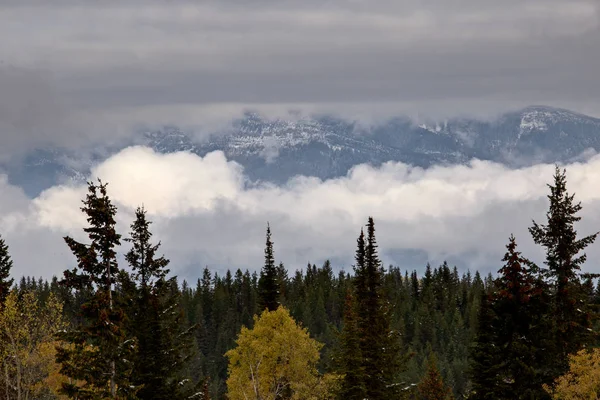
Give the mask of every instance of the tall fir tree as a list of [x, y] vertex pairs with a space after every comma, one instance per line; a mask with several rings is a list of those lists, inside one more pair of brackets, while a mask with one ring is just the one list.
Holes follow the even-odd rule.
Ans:
[[546, 317], [547, 303], [545, 285], [538, 273], [537, 268], [518, 252], [515, 238], [511, 234], [504, 259], [505, 264], [499, 271], [499, 276], [494, 283], [494, 290], [490, 296], [490, 302], [481, 305], [480, 328], [476, 339], [477, 351], [474, 355], [474, 373], [475, 399], [544, 399], [548, 397], [542, 386], [547, 380], [546, 353], [548, 349]]
[[118, 398], [132, 398], [136, 389], [130, 384], [129, 379], [134, 342], [126, 338], [124, 329], [125, 315], [115, 298], [114, 285], [121, 272], [117, 262], [115, 249], [120, 243], [121, 236], [116, 232], [115, 225], [116, 208], [108, 197], [106, 184], [99, 181], [98, 185], [88, 182], [88, 193], [81, 209], [86, 215], [89, 226], [84, 229], [90, 240], [90, 244], [83, 244], [70, 237], [64, 237], [65, 241], [77, 259], [77, 267], [65, 271], [61, 283], [71, 291], [89, 293], [89, 297], [84, 300], [79, 313], [78, 324], [68, 331], [59, 334], [59, 338], [67, 344], [57, 349], [57, 361], [61, 366], [61, 374], [71, 379], [63, 385], [63, 392], [70, 397], [79, 399]]
[[192, 383], [185, 384], [184, 368], [192, 356], [192, 329], [184, 327], [184, 315], [179, 305], [180, 293], [171, 289], [176, 283], [175, 278], [167, 279], [169, 259], [156, 255], [161, 243], [153, 245], [151, 241], [152, 235], [149, 228], [151, 223], [146, 217], [146, 211], [139, 207], [136, 211], [136, 218], [131, 227], [130, 238], [124, 239], [132, 244], [131, 250], [126, 254], [126, 258], [133, 272], [134, 288], [134, 299], [130, 312], [131, 332], [137, 339], [137, 352], [134, 358], [134, 365], [131, 382], [140, 388], [136, 396], [142, 400], [159, 400], [188, 398]]
[[358, 317], [356, 311], [356, 302], [351, 290], [349, 290], [346, 296], [343, 319], [343, 328], [339, 340], [339, 352], [338, 371], [343, 377], [340, 386], [338, 398], [341, 400], [362, 400], [366, 398], [366, 387], [365, 389], [366, 376], [360, 344], [360, 333], [358, 329]]
[[275, 311], [279, 307], [280, 299], [278, 272], [275, 262], [273, 248], [273, 243], [271, 239], [271, 234], [270, 225], [267, 223], [266, 240], [266, 244], [264, 252], [265, 256], [265, 262], [263, 268], [261, 269], [259, 283], [258, 281], [260, 299], [259, 300], [260, 310], [268, 309], [270, 311]]
[[586, 261], [586, 253], [581, 253], [586, 247], [594, 242], [598, 234], [597, 233], [579, 239], [574, 225], [582, 218], [577, 215], [582, 208], [581, 203], [574, 201], [574, 195], [567, 192], [566, 170], [562, 170], [556, 165], [553, 184], [549, 184], [549, 209], [546, 214], [547, 224], [539, 224], [533, 221], [533, 225], [529, 230], [535, 243], [544, 247], [546, 251], [546, 274], [553, 286], [553, 297], [548, 315], [552, 323], [551, 329], [554, 336], [554, 351], [555, 359], [551, 364], [554, 369], [553, 376], [557, 377], [565, 373], [568, 369], [568, 355], [574, 353], [594, 340], [594, 334], [591, 329], [592, 312], [589, 306], [590, 302], [579, 274], [581, 267]]
[[377, 253], [374, 220], [370, 216], [367, 226], [367, 235], [366, 240], [362, 230], [357, 242], [354, 287], [356, 303], [357, 327], [360, 339], [359, 343], [364, 371], [358, 378], [362, 376], [363, 382], [356, 382], [364, 387], [366, 399], [374, 400], [391, 398], [397, 395], [399, 387], [394, 380], [402, 370], [404, 358], [400, 358], [399, 336], [391, 327], [390, 309], [388, 302], [383, 293], [383, 269]]
[[471, 364], [469, 367], [469, 372], [471, 377], [472, 389], [468, 397], [470, 400], [496, 400], [495, 394], [498, 390], [498, 378], [501, 365], [500, 361], [504, 356], [501, 348], [491, 344], [496, 340], [496, 328], [497, 320], [492, 307], [493, 300], [491, 295], [485, 292], [482, 292], [477, 318], [477, 331], [471, 351]]
[[4, 239], [0, 235], [0, 309], [3, 304], [10, 291], [14, 281], [15, 280], [10, 278], [10, 275], [13, 264], [11, 257], [10, 257], [8, 245], [6, 244]]

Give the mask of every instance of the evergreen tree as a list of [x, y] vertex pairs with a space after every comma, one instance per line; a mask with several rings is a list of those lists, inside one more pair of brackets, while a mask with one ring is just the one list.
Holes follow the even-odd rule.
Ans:
[[546, 312], [543, 283], [536, 274], [536, 268], [516, 250], [517, 245], [514, 236], [511, 235], [504, 258], [505, 264], [499, 271], [500, 276], [495, 280], [494, 291], [490, 296], [491, 300], [489, 304], [483, 304], [480, 316], [480, 330], [477, 337], [478, 353], [474, 355], [475, 366], [474, 384], [476, 388], [476, 398], [515, 399], [543, 399], [549, 397], [542, 387], [545, 380], [546, 360], [545, 353], [547, 349], [545, 316]]
[[271, 240], [271, 232], [269, 224], [267, 224], [265, 255], [265, 264], [261, 270], [259, 282], [260, 306], [261, 310], [266, 309], [270, 311], [275, 311], [279, 306], [279, 292], [278, 271], [275, 263], [273, 251], [273, 243]]
[[399, 355], [399, 346], [397, 334], [391, 327], [391, 322], [388, 303], [384, 296], [383, 289], [383, 270], [377, 252], [377, 245], [375, 237], [375, 228], [373, 218], [369, 217], [367, 228], [367, 235], [366, 242], [362, 231], [357, 242], [355, 273], [355, 293], [358, 321], [358, 329], [360, 336], [360, 347], [365, 371], [364, 384], [367, 399], [374, 400], [392, 398], [397, 392], [398, 388], [394, 381], [395, 377], [402, 371]]
[[153, 245], [151, 241], [152, 234], [149, 229], [151, 222], [147, 220], [145, 210], [139, 207], [136, 212], [136, 218], [131, 227], [130, 238], [124, 239], [132, 244], [132, 248], [126, 255], [126, 259], [131, 267], [135, 281], [139, 286], [135, 288], [135, 300], [131, 311], [132, 333], [137, 337], [138, 349], [134, 362], [134, 369], [131, 379], [133, 384], [140, 387], [136, 397], [143, 400], [180, 399], [187, 397], [186, 389], [190, 386], [181, 383], [186, 381], [182, 372], [191, 356], [191, 330], [183, 327], [183, 314], [178, 304], [179, 294], [170, 289], [176, 284], [173, 278], [166, 280], [168, 260], [163, 257], [156, 256], [160, 243]]
[[366, 378], [365, 368], [361, 351], [360, 340], [360, 333], [358, 329], [358, 317], [356, 313], [356, 306], [354, 297], [349, 290], [346, 298], [344, 312], [344, 323], [342, 332], [340, 336], [340, 359], [338, 369], [343, 378], [340, 389], [339, 396], [340, 400], [362, 400], [366, 398], [366, 390], [365, 386]]
[[533, 225], [529, 230], [535, 243], [544, 247], [546, 251], [546, 258], [545, 263], [548, 267], [546, 273], [553, 287], [553, 297], [549, 314], [551, 316], [554, 339], [555, 360], [551, 364], [554, 369], [554, 378], [563, 374], [568, 370], [568, 355], [574, 353], [593, 340], [593, 332], [591, 332], [591, 314], [587, 297], [579, 275], [579, 271], [586, 260], [586, 255], [581, 253], [586, 247], [594, 242], [598, 233], [578, 239], [574, 224], [582, 218], [576, 215], [582, 208], [581, 203], [574, 201], [574, 195], [568, 194], [566, 186], [566, 171], [556, 166], [553, 184], [549, 184], [550, 192], [548, 196], [550, 205], [546, 215], [548, 223], [540, 225], [533, 220]]
[[491, 400], [496, 399], [495, 394], [498, 390], [498, 379], [500, 364], [499, 360], [504, 356], [501, 349], [492, 344], [495, 340], [496, 319], [491, 305], [492, 301], [489, 294], [482, 292], [478, 316], [478, 327], [471, 355], [470, 373], [472, 381], [472, 392], [468, 398], [474, 400]]
[[[64, 278], [61, 283], [68, 289], [89, 294], [81, 306], [77, 325], [70, 330], [60, 334], [59, 338], [67, 344], [57, 349], [57, 362], [61, 364], [61, 373], [71, 379], [68, 383], [63, 384], [63, 392], [71, 398], [85, 399], [108, 398], [128, 398], [134, 395], [135, 390], [129, 382], [133, 342], [125, 337], [124, 324], [125, 316], [123, 310], [115, 301], [114, 284], [120, 272], [116, 257], [115, 247], [119, 245], [121, 236], [116, 233], [115, 224], [116, 208], [107, 195], [106, 185], [100, 181], [96, 186], [92, 181], [88, 185], [88, 193], [81, 209], [86, 215], [89, 226], [83, 230], [88, 234], [90, 241], [89, 245], [78, 242], [70, 237], [64, 237], [65, 241], [77, 259], [77, 268], [64, 271]], [[75, 381], [86, 382], [82, 385], [76, 385]]]
[[444, 382], [437, 366], [437, 362], [434, 354], [432, 353], [429, 358], [427, 372], [417, 387], [417, 390], [419, 394], [419, 399], [424, 400], [453, 400], [454, 398], [450, 389]]
[[8, 250], [8, 246], [0, 235], [0, 308], [3, 304], [10, 291], [14, 281], [13, 279], [9, 279], [11, 270], [13, 263]]

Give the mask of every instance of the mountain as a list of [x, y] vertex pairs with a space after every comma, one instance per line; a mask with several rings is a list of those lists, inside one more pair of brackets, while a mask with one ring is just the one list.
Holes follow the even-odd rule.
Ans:
[[499, 162], [514, 167], [530, 165], [542, 162], [568, 162], [590, 150], [600, 150], [600, 120], [566, 110], [540, 106], [531, 106], [519, 111], [507, 113], [492, 121], [483, 121], [472, 119], [453, 119], [437, 123], [415, 123], [408, 118], [394, 118], [375, 126], [366, 128], [357, 123], [325, 116], [295, 121], [276, 120], [267, 122], [254, 114], [248, 114], [242, 119], [235, 121], [231, 130], [227, 133], [214, 136], [204, 143], [195, 144], [182, 132], [174, 128], [144, 133], [147, 145], [162, 153], [184, 150], [202, 155], [215, 150], [222, 150], [228, 159], [235, 160], [245, 167], [246, 172], [251, 179], [282, 183], [296, 175], [316, 176], [322, 179], [344, 176], [354, 165], [365, 163], [379, 165], [387, 161], [398, 161], [425, 168], [433, 165], [465, 163], [474, 158]]
[[[132, 143], [144, 144], [161, 153], [189, 151], [202, 156], [214, 150], [223, 151], [228, 158], [242, 164], [250, 180], [283, 183], [295, 175], [315, 176], [324, 179], [346, 175], [353, 166], [363, 163], [378, 165], [387, 161], [398, 161], [425, 168], [434, 165], [463, 164], [474, 158], [499, 162], [514, 168], [542, 162], [569, 162], [588, 152], [600, 150], [600, 120], [567, 110], [541, 106], [532, 106], [521, 110], [507, 113], [491, 121], [461, 118], [438, 121], [416, 122], [404, 117], [393, 118], [377, 125], [366, 127], [357, 122], [347, 121], [329, 116], [321, 116], [296, 120], [266, 120], [250, 113], [235, 121], [227, 131], [208, 135], [208, 139], [199, 142], [176, 127], [168, 127], [158, 130], [140, 132]], [[84, 179], [92, 165], [118, 151], [118, 146], [113, 148], [79, 152], [60, 149], [39, 149], [31, 153], [20, 164], [5, 166], [11, 182], [25, 188], [28, 194], [33, 195], [57, 182]]]

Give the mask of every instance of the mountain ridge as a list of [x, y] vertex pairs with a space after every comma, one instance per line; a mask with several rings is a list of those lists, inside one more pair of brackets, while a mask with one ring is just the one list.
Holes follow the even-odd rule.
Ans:
[[[205, 141], [195, 141], [193, 136], [174, 126], [166, 126], [160, 129], [140, 131], [131, 143], [148, 146], [160, 153], [187, 151], [202, 156], [214, 151], [223, 151], [226, 157], [241, 164], [250, 180], [282, 184], [297, 175], [315, 176], [323, 180], [346, 175], [353, 166], [365, 163], [377, 166], [390, 160], [425, 168], [435, 165], [465, 164], [473, 159], [489, 160], [515, 168], [543, 162], [562, 163], [575, 159], [586, 152], [600, 151], [600, 119], [564, 109], [537, 105], [532, 105], [516, 111], [507, 112], [490, 121], [468, 118], [453, 118], [442, 121], [415, 121], [403, 116], [394, 117], [366, 128], [357, 122], [326, 115], [292, 120], [278, 119], [264, 119], [255, 113], [247, 113], [241, 118], [234, 120], [228, 130], [210, 133]], [[38, 149], [28, 154], [21, 165], [7, 167], [10, 182], [23, 187], [32, 196], [58, 182], [83, 181], [94, 164], [119, 151], [123, 146], [80, 155], [76, 152], [63, 149]]]

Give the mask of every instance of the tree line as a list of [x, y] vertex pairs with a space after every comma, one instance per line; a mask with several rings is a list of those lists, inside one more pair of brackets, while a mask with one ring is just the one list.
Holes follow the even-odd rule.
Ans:
[[[77, 265], [49, 281], [25, 276], [15, 283], [9, 277], [15, 273], [6, 243], [0, 238], [0, 347], [2, 366], [0, 387], [9, 399], [358, 399], [531, 399], [576, 398], [576, 390], [599, 394], [600, 376], [593, 372], [600, 360], [596, 349], [600, 291], [595, 282], [598, 275], [581, 272], [587, 246], [593, 243], [598, 233], [579, 238], [575, 229], [581, 206], [566, 189], [566, 172], [557, 167], [548, 197], [549, 206], [544, 223], [533, 222], [529, 232], [535, 242], [547, 251], [544, 265], [537, 265], [518, 252], [517, 239], [511, 235], [498, 274], [484, 276], [447, 265], [426, 266], [423, 275], [391, 265], [385, 267], [380, 260], [373, 217], [358, 234], [353, 266], [335, 271], [329, 260], [319, 266], [311, 264], [293, 273], [276, 260], [271, 228], [267, 223], [264, 264], [259, 272], [228, 270], [222, 276], [204, 267], [196, 282], [179, 281], [169, 273], [169, 261], [160, 252], [160, 243], [153, 239], [146, 211], [139, 207], [126, 238], [116, 232], [116, 211], [104, 182], [90, 182], [81, 210], [87, 216], [87, 243], [64, 237]], [[119, 265], [117, 256], [123, 242], [129, 243], [125, 266]]]

